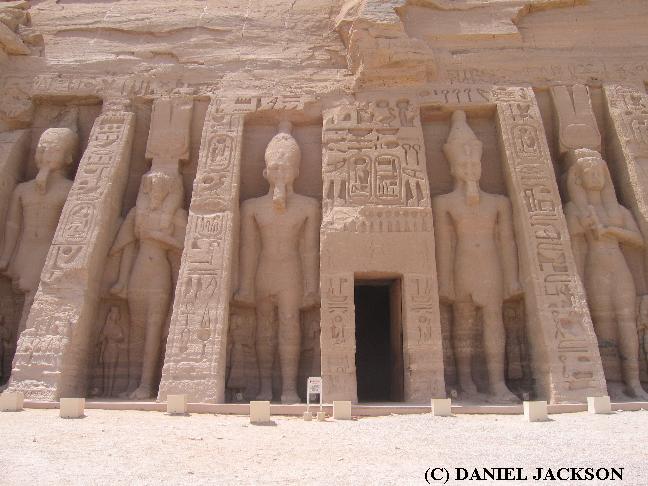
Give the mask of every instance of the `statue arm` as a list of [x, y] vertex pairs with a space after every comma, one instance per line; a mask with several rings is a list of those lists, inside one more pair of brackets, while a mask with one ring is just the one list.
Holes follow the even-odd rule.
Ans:
[[243, 304], [252, 305], [254, 300], [254, 280], [256, 272], [258, 255], [257, 242], [258, 238], [253, 206], [251, 201], [244, 201], [241, 207], [240, 258], [240, 266], [239, 270], [240, 274], [239, 287], [235, 300]]
[[643, 237], [631, 212], [626, 208], [622, 208], [624, 219], [624, 227], [609, 226], [605, 228], [604, 233], [610, 234], [618, 239], [620, 243], [626, 244], [638, 248], [643, 248], [645, 245]]
[[436, 247], [437, 272], [439, 284], [439, 294], [440, 298], [450, 301], [454, 301], [454, 283], [452, 262], [454, 261], [452, 238], [453, 229], [450, 215], [448, 211], [444, 200], [436, 197], [433, 201], [433, 210]]
[[499, 209], [498, 220], [498, 235], [502, 261], [505, 283], [505, 295], [507, 298], [514, 297], [521, 294], [522, 290], [519, 281], [518, 255], [513, 226], [513, 220], [511, 204], [508, 198], [502, 198]]
[[305, 224], [304, 230], [303, 263], [304, 261], [305, 290], [305, 306], [316, 305], [318, 300], [319, 272], [319, 239], [320, 217], [319, 205], [315, 203], [310, 208]]
[[565, 213], [568, 229], [570, 236], [572, 249], [578, 273], [583, 281], [584, 277], [585, 261], [587, 250], [587, 242], [585, 238], [584, 230], [575, 211], [573, 203], [569, 202], [565, 208]]
[[22, 221], [20, 194], [20, 189], [16, 188], [13, 192], [11, 199], [6, 221], [5, 226], [4, 246], [0, 260], [0, 270], [6, 270], [18, 240]]
[[133, 207], [129, 212], [121, 226], [109, 254], [111, 257], [121, 253], [118, 278], [117, 281], [110, 290], [111, 294], [124, 298], [126, 298], [129, 277], [135, 256], [135, 231], [134, 226], [135, 210]]

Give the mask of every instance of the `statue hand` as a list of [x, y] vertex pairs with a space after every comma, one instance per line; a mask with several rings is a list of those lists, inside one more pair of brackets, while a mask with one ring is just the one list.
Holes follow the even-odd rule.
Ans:
[[319, 306], [321, 301], [320, 297], [319, 292], [315, 291], [307, 291], [304, 295], [302, 302], [302, 309], [307, 309]]
[[123, 283], [119, 281], [113, 285], [109, 291], [109, 293], [115, 296], [125, 299], [127, 298], [127, 289], [128, 291], [127, 285]]
[[232, 299], [235, 303], [245, 307], [255, 307], [255, 298], [254, 294], [251, 290], [243, 288], [239, 288]]
[[449, 284], [442, 284], [441, 282], [439, 289], [439, 297], [442, 302], [446, 303], [450, 303], [454, 302], [455, 298], [456, 298], [453, 285]]
[[8, 270], [9, 264], [9, 258], [2, 258], [0, 261], [0, 272], [4, 273]]
[[507, 285], [507, 287], [505, 290], [505, 300], [516, 298], [522, 296], [524, 292], [518, 280], [515, 280]]

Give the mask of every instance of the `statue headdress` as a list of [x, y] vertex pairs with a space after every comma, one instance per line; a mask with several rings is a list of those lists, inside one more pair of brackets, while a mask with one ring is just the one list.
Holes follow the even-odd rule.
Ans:
[[607, 163], [602, 158], [601, 154], [597, 151], [584, 148], [569, 151], [566, 158], [568, 169], [566, 182], [569, 200], [573, 204], [578, 208], [579, 212], [583, 215], [587, 214], [589, 204], [585, 190], [582, 186], [580, 179], [586, 163], [582, 159], [597, 159], [599, 164], [604, 170], [605, 184], [601, 192], [602, 201], [606, 212], [612, 220], [617, 220], [621, 217], [619, 205]]
[[452, 114], [451, 123], [451, 129], [447, 140], [443, 147], [443, 152], [452, 166], [453, 161], [461, 158], [467, 156], [475, 157], [481, 159], [483, 144], [475, 135], [466, 120], [466, 115], [464, 111], [458, 110]]
[[265, 161], [277, 156], [278, 153], [282, 153], [282, 156], [289, 157], [295, 167], [298, 168], [301, 158], [301, 151], [297, 142], [291, 133], [292, 131], [292, 124], [288, 121], [282, 121], [279, 125], [279, 131], [271, 140], [268, 144], [265, 153]]

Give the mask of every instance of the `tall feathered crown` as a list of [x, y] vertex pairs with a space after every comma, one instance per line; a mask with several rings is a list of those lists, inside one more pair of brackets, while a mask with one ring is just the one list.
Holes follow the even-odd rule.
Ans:
[[301, 159], [301, 150], [295, 138], [291, 135], [292, 129], [292, 124], [288, 121], [282, 121], [279, 125], [279, 131], [271, 140], [268, 145], [265, 152], [265, 157], [266, 161], [275, 157], [277, 153], [284, 152], [288, 157], [292, 159], [294, 165], [298, 165]]
[[452, 114], [451, 125], [451, 129], [447, 140], [443, 147], [443, 151], [446, 157], [451, 164], [455, 161], [467, 156], [481, 159], [483, 144], [475, 135], [466, 120], [466, 115], [464, 111], [458, 110]]

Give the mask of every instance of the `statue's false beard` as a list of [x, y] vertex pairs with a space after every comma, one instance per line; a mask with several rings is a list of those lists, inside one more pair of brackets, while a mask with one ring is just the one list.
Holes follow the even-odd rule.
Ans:
[[279, 184], [274, 186], [272, 199], [274, 208], [278, 211], [284, 211], [286, 208], [286, 188], [285, 184]]
[[36, 189], [42, 194], [46, 193], [47, 187], [47, 182], [51, 172], [50, 168], [46, 167], [42, 167], [39, 171], [35, 179]]
[[467, 181], [466, 186], [466, 201], [467, 205], [472, 206], [479, 204], [480, 196], [479, 191], [479, 187], [478, 182], [474, 181]]

